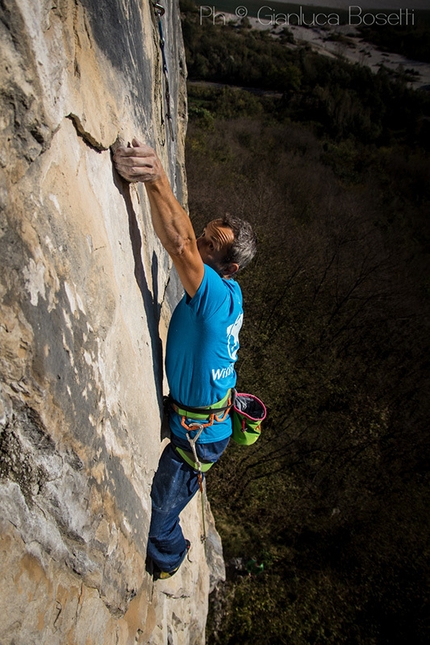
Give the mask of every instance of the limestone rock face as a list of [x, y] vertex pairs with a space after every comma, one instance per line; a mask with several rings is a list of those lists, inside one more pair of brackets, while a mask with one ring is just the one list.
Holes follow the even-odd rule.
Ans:
[[172, 307], [181, 291], [174, 275], [169, 282], [171, 262], [153, 233], [146, 196], [141, 186], [125, 184], [116, 174], [111, 164], [111, 147], [136, 135], [157, 149], [180, 203], [186, 203], [184, 142], [186, 123], [185, 67], [178, 2], [163, 2], [166, 10], [162, 20], [169, 77], [173, 138], [167, 127], [165, 87], [156, 15], [149, 0], [3, 0], [0, 6], [1, 57], [0, 234], [0, 374], [0, 641], [2, 645], [56, 645], [203, 644], [210, 576], [200, 538], [200, 500], [195, 499], [184, 513], [183, 526], [194, 547], [179, 574], [169, 581], [154, 583], [145, 569], [146, 544], [150, 518], [150, 487], [162, 447], [163, 344]]

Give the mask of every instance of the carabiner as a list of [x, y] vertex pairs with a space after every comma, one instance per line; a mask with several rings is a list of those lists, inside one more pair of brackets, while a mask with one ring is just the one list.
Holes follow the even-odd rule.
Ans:
[[153, 3], [155, 14], [160, 17], [164, 15], [165, 11], [164, 7], [159, 3]]

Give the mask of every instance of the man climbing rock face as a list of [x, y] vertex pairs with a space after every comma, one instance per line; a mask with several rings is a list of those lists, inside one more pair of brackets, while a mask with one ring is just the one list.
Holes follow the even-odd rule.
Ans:
[[179, 522], [179, 514], [199, 489], [199, 470], [206, 470], [217, 461], [227, 446], [232, 432], [231, 419], [228, 413], [232, 390], [236, 383], [235, 364], [239, 347], [239, 334], [243, 318], [241, 289], [233, 277], [252, 260], [256, 251], [256, 238], [248, 222], [228, 216], [209, 222], [200, 237], [196, 238], [190, 219], [174, 196], [163, 168], [154, 150], [134, 139], [131, 147], [119, 147], [114, 154], [114, 164], [120, 175], [129, 182], [144, 182], [151, 209], [152, 224], [157, 235], [172, 259], [186, 293], [171, 316], [166, 349], [166, 372], [172, 403], [169, 419], [171, 441], [162, 454], [151, 490], [152, 512], [147, 554], [155, 566], [157, 577], [168, 578], [177, 571], [188, 551], [189, 543], [184, 537]]

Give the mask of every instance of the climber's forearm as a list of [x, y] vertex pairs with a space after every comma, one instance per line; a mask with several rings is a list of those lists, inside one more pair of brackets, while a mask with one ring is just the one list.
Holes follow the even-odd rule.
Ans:
[[171, 257], [176, 268], [184, 288], [190, 297], [194, 296], [200, 286], [204, 273], [203, 263], [199, 253], [193, 228], [188, 216], [174, 196], [167, 178], [164, 174], [155, 181], [144, 183], [147, 192], [151, 208], [151, 213], [154, 229], [161, 242]]
[[152, 221], [154, 229], [162, 244], [167, 251], [172, 257], [186, 253], [192, 247], [196, 245], [196, 240], [193, 228], [187, 214], [175, 197], [172, 191], [167, 177], [164, 172], [159, 179], [144, 183], [150, 204], [151, 210]]
[[121, 146], [115, 151], [114, 158], [115, 166], [120, 175], [130, 182], [144, 182], [146, 188], [151, 208], [151, 212], [154, 229], [161, 242], [171, 256], [181, 255], [187, 247], [195, 245], [195, 238], [194, 231], [188, 216], [176, 199], [174, 195], [167, 177], [155, 150], [133, 138], [132, 146], [127, 147]]
[[160, 161], [154, 150], [134, 139], [132, 147], [121, 147], [116, 150], [113, 158], [115, 166], [120, 175], [128, 181], [135, 182], [144, 182], [150, 204], [153, 227], [162, 244], [171, 257], [177, 270], [182, 283], [189, 296], [193, 297], [200, 285], [204, 274], [203, 262], [197, 247], [197, 242], [191, 222], [187, 214], [175, 197]]

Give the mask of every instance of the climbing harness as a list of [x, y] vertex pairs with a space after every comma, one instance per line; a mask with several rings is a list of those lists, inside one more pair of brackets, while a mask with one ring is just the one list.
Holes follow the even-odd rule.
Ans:
[[169, 398], [170, 404], [173, 410], [182, 417], [181, 424], [187, 431], [188, 427], [186, 423], [186, 419], [196, 420], [201, 421], [206, 420], [206, 422], [202, 423], [203, 427], [210, 427], [215, 421], [219, 422], [223, 422], [226, 418], [234, 402], [234, 390], [228, 390], [228, 391], [224, 398], [212, 405], [205, 408], [185, 406], [177, 402], [170, 396]]
[[[229, 390], [224, 398], [211, 406], [204, 408], [185, 407], [169, 396], [169, 402], [171, 407], [177, 414], [181, 416], [181, 425], [185, 429], [187, 438], [190, 444], [192, 452], [188, 452], [176, 446], [176, 450], [188, 465], [199, 472], [204, 473], [208, 471], [214, 462], [205, 462], [201, 463], [197, 456], [195, 445], [203, 430], [208, 427], [213, 425], [214, 422], [224, 422], [231, 410], [234, 400], [234, 390]], [[190, 433], [197, 430], [197, 434], [191, 440]]]
[[[204, 429], [210, 426], [215, 422], [223, 422], [227, 417], [234, 402], [234, 390], [229, 390], [226, 395], [222, 400], [207, 408], [196, 408], [188, 407], [186, 408], [170, 397], [170, 404], [173, 410], [182, 417], [181, 424], [186, 429], [186, 436], [191, 448], [191, 452], [186, 451], [176, 445], [175, 449], [185, 462], [193, 468], [197, 473], [199, 487], [201, 495], [202, 515], [202, 532], [201, 539], [202, 543], [206, 543], [207, 536], [205, 515], [206, 495], [203, 474], [207, 472], [212, 466], [214, 462], [201, 462], [197, 454], [196, 444]], [[188, 424], [186, 422], [188, 418], [192, 422]], [[190, 436], [193, 432], [194, 436]]]
[[212, 466], [214, 462], [201, 462], [197, 454], [196, 445], [204, 429], [212, 425], [216, 422], [223, 422], [230, 413], [232, 418], [233, 440], [242, 445], [251, 445], [258, 439], [261, 433], [261, 424], [267, 413], [266, 408], [262, 401], [252, 394], [238, 393], [232, 388], [227, 393], [223, 399], [211, 406], [204, 408], [185, 407], [169, 396], [169, 403], [171, 407], [181, 418], [181, 424], [186, 431], [186, 436], [191, 449], [191, 453], [175, 445], [176, 451], [186, 463], [194, 469], [197, 473], [202, 505], [202, 533], [201, 540], [204, 544], [207, 538], [205, 520], [205, 490], [203, 474], [207, 472]]
[[155, 14], [157, 18], [159, 35], [159, 40], [162, 59], [164, 79], [165, 89], [165, 102], [166, 106], [165, 111], [165, 117], [167, 121], [171, 140], [174, 141], [173, 123], [170, 105], [170, 94], [168, 72], [167, 61], [165, 51], [165, 42], [162, 24], [162, 17], [165, 13], [164, 7], [159, 3], [155, 2], [153, 5]]

